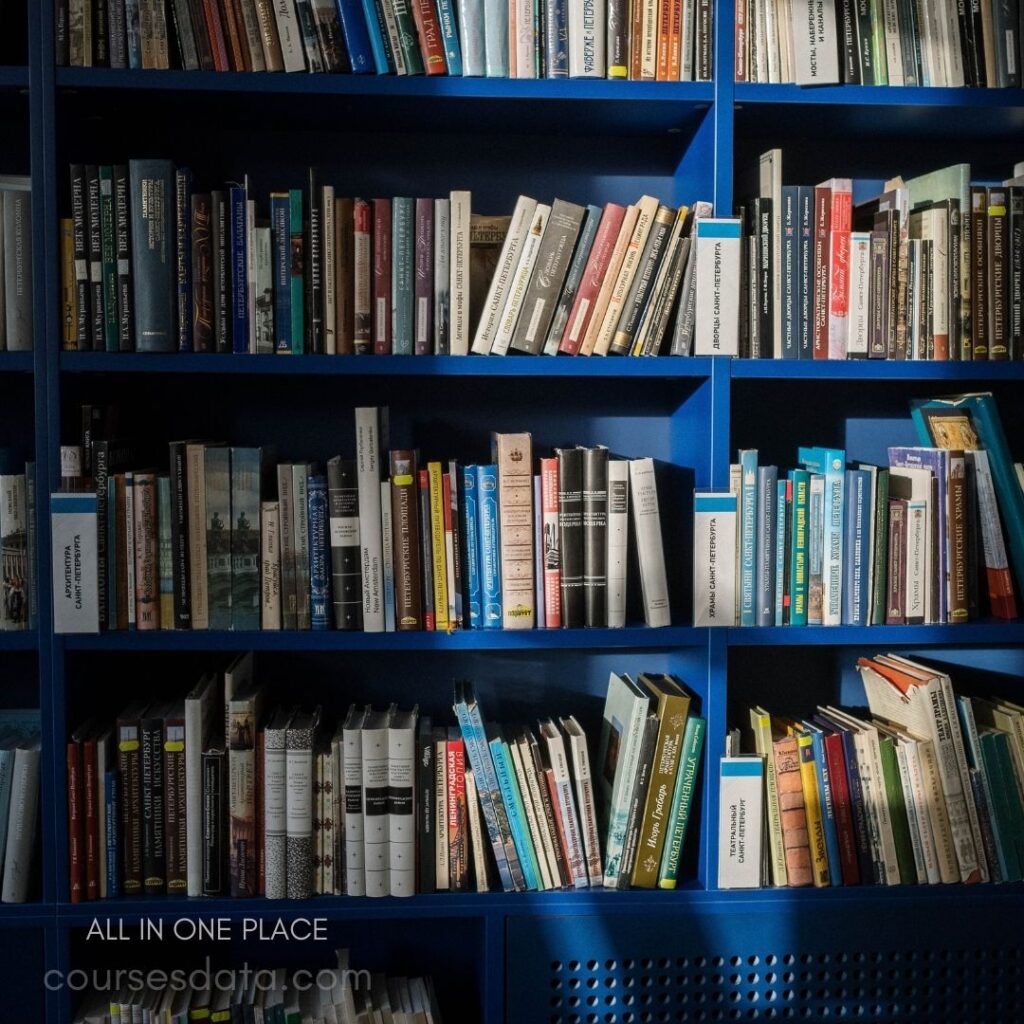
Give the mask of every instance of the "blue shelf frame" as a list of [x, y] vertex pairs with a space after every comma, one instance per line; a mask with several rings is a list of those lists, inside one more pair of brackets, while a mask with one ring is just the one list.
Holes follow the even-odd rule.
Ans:
[[[646, 383], [679, 390], [680, 405], [670, 424], [673, 462], [685, 463], [686, 437], [697, 419], [707, 455], [699, 483], [723, 489], [728, 483], [735, 387], [784, 386], [791, 382], [887, 381], [982, 384], [1024, 380], [1024, 364], [732, 361], [725, 359], [518, 359], [435, 357], [265, 357], [206, 354], [158, 356], [59, 352], [58, 210], [64, 171], [59, 165], [55, 125], [77, 103], [103, 105], [136, 96], [167, 103], [252, 102], [357, 104], [369, 110], [494, 111], [524, 120], [543, 113], [539, 134], [554, 131], [598, 137], [682, 135], [671, 200], [710, 196], [720, 211], [733, 208], [737, 112], [769, 119], [774, 112], [805, 108], [862, 128], [869, 115], [897, 122], [909, 117], [930, 132], [947, 117], [985, 117], [1009, 126], [1024, 121], [1024, 90], [904, 89], [735, 84], [732, 80], [734, 25], [730, 0], [716, 0], [714, 43], [716, 77], [712, 83], [647, 83], [120, 71], [54, 67], [52, 5], [29, 2], [29, 65], [0, 68], [0, 98], [26, 105], [34, 198], [34, 306], [38, 340], [34, 353], [0, 353], [0, 375], [31, 375], [36, 419], [31, 427], [41, 496], [58, 487], [62, 393], [72, 383], [96, 374], [145, 381], [217, 376], [506, 379], [511, 389], [521, 381], [619, 378], [639, 398]], [[69, 658], [137, 652], [214, 651], [345, 652], [574, 652], [687, 651], [705, 658], [706, 713], [711, 749], [726, 728], [730, 652], [763, 647], [1019, 648], [1024, 642], [1024, 623], [981, 622], [958, 626], [725, 629], [670, 628], [437, 634], [245, 633], [143, 633], [55, 637], [50, 616], [49, 519], [45, 501], [38, 504], [40, 626], [36, 632], [0, 633], [0, 650], [37, 656], [44, 745], [42, 788], [42, 900], [25, 906], [0, 906], [0, 928], [39, 930], [48, 968], [72, 967], [70, 935], [96, 917], [318, 914], [338, 921], [474, 919], [482, 921], [486, 975], [483, 987], [486, 1018], [498, 1020], [506, 1004], [506, 924], [512, 917], [608, 917], [616, 921], [709, 909], [739, 914], [769, 907], [804, 912], [821, 907], [885, 906], [988, 905], [1024, 894], [1023, 886], [758, 891], [725, 893], [716, 890], [718, 787], [716, 757], [706, 759], [701, 784], [701, 877], [676, 892], [423, 895], [407, 900], [319, 899], [305, 902], [149, 899], [68, 904], [63, 745], [68, 730]], [[69, 999], [47, 992], [46, 1019], [66, 1024], [72, 1019]], [[447, 132], [472, 136], [479, 125], [454, 119]]]

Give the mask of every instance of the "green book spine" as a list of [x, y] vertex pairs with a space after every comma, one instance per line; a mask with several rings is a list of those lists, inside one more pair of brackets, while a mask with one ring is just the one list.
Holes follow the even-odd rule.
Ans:
[[886, 600], [888, 580], [888, 531], [889, 469], [879, 469], [876, 476], [874, 539], [871, 625], [884, 625], [886, 621]]
[[420, 75], [424, 73], [422, 57], [417, 36], [417, 31], [411, 7], [409, 0], [393, 0], [393, 6], [399, 41], [408, 75]]
[[808, 620], [809, 567], [808, 562], [808, 545], [809, 535], [808, 524], [810, 472], [798, 468], [790, 473], [793, 484], [790, 568], [790, 588], [791, 592], [790, 625], [806, 625]]
[[392, 354], [413, 355], [414, 313], [414, 242], [415, 200], [407, 197], [395, 197], [392, 201], [392, 287], [391, 291], [392, 311]]
[[103, 332], [106, 352], [117, 352], [119, 348], [118, 283], [114, 205], [113, 166], [105, 165], [99, 167], [100, 202], [101, 262], [103, 308]]
[[300, 355], [304, 353], [304, 248], [302, 194], [301, 189], [291, 189], [289, 193], [291, 256], [290, 291], [291, 305], [291, 335], [292, 353]]
[[896, 850], [900, 880], [902, 884], [914, 884], [917, 880], [917, 875], [905, 800], [893, 738], [880, 736], [879, 743], [885, 792], [890, 814], [894, 842]]
[[991, 795], [991, 813], [995, 845], [1000, 861], [999, 865], [1004, 881], [1019, 881], [1021, 877], [1021, 866], [1017, 850], [1016, 823], [1012, 814], [1007, 783], [1015, 787], [1015, 783], [1012, 777], [1008, 780], [1004, 778], [997, 733], [989, 732], [981, 735], [980, 742], [982, 757]]
[[888, 79], [883, 6], [883, 0], [870, 0], [871, 46], [875, 59], [873, 63], [873, 83], [864, 83], [882, 86], [888, 85]]
[[659, 888], [672, 889], [676, 887], [679, 867], [697, 784], [706, 723], [702, 717], [690, 715], [687, 720], [682, 747], [682, 753], [673, 794], [672, 808], [667, 831], [667, 840], [663, 851], [658, 880]]

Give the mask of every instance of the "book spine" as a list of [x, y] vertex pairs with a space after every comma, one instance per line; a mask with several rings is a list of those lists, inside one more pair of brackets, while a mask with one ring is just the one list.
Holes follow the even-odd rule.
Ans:
[[354, 350], [356, 354], [368, 354], [374, 352], [373, 332], [372, 328], [373, 318], [372, 288], [373, 266], [371, 252], [372, 216], [370, 202], [357, 198], [354, 203], [353, 224], [353, 279], [354, 289], [353, 306], [354, 328]]
[[776, 466], [757, 467], [757, 516], [755, 602], [755, 620], [757, 625], [773, 625], [775, 620], [776, 571], [776, 534], [778, 515], [776, 506], [778, 486]]
[[373, 307], [373, 353], [379, 355], [392, 354], [391, 282], [392, 272], [392, 217], [391, 200], [377, 197], [373, 202]]
[[744, 626], [754, 626], [757, 613], [757, 598], [755, 594], [758, 511], [757, 464], [757, 450], [747, 449], [740, 452], [741, 493], [740, 498], [740, 589], [739, 596], [740, 616], [739, 625]]
[[186, 818], [187, 810], [185, 784], [185, 729], [183, 719], [169, 719], [165, 722], [163, 744], [165, 791], [165, 831], [167, 860], [166, 869], [167, 895], [184, 895], [187, 890], [187, 833]]
[[434, 261], [433, 268], [433, 346], [431, 352], [439, 355], [448, 354], [450, 347], [450, 311], [451, 255], [449, 248], [451, 240], [451, 201], [447, 199], [435, 199], [434, 204], [433, 227]]
[[133, 512], [135, 579], [135, 593], [128, 598], [135, 601], [135, 627], [141, 630], [160, 629], [159, 578], [159, 568], [157, 542], [157, 521], [158, 515], [155, 475], [147, 473], [135, 473], [134, 477], [133, 494]]
[[813, 326], [812, 339], [814, 359], [828, 358], [828, 337], [831, 262], [829, 244], [832, 190], [828, 185], [814, 188], [813, 270]]
[[255, 769], [256, 702], [251, 695], [235, 700], [229, 700], [227, 710], [228, 743], [227, 762], [227, 811], [230, 890], [233, 897], [251, 897], [257, 894], [257, 881]]
[[274, 501], [261, 503], [260, 584], [260, 628], [266, 630], [281, 630], [281, 536], [279, 502]]
[[583, 582], [584, 622], [587, 627], [607, 626], [607, 520], [608, 498], [608, 454], [605, 448], [591, 448], [583, 450], [582, 469]]
[[419, 518], [419, 529], [421, 545], [422, 595], [423, 623], [425, 630], [432, 631], [436, 629], [436, 620], [434, 603], [433, 560], [433, 547], [429, 471], [422, 467], [418, 472]]
[[334, 200], [334, 256], [335, 278], [334, 291], [335, 313], [335, 353], [350, 356], [355, 352], [354, 276], [355, 272], [354, 233], [354, 199], [347, 197], [341, 197]]
[[92, 349], [90, 306], [92, 294], [89, 282], [88, 240], [89, 236], [86, 168], [80, 164], [73, 164], [70, 171], [76, 300], [76, 333], [79, 351]]
[[303, 462], [292, 465], [293, 518], [295, 573], [296, 615], [296, 628], [302, 630], [311, 628], [310, 555], [310, 541], [308, 511], [309, 466]]
[[292, 468], [290, 464], [279, 464], [277, 474], [280, 526], [281, 594], [282, 629], [297, 629], [297, 612], [298, 602], [296, 586], [295, 520], [296, 510], [293, 483]]
[[162, 474], [156, 477], [156, 498], [157, 515], [156, 519], [159, 605], [158, 616], [161, 628], [170, 629], [175, 628], [175, 613], [173, 587], [174, 571], [172, 552], [170, 483], [168, 475]]
[[449, 577], [448, 564], [449, 560], [445, 534], [446, 503], [444, 497], [443, 475], [441, 463], [431, 461], [428, 465], [431, 535], [433, 597], [435, 616], [435, 628], [440, 631], [446, 631], [454, 626], [449, 617]]
[[792, 485], [791, 534], [792, 538], [789, 573], [791, 590], [790, 613], [790, 625], [807, 625], [808, 569], [808, 510], [809, 474], [803, 470], [792, 471]]
[[419, 198], [415, 202], [415, 267], [414, 290], [414, 352], [418, 355], [429, 355], [433, 352], [434, 330], [433, 318], [434, 288], [434, 200]]
[[415, 200], [407, 197], [395, 197], [392, 201], [392, 222], [390, 306], [391, 324], [391, 353], [398, 355], [410, 355], [414, 353], [415, 331], [415, 271], [416, 267], [415, 232]]
[[700, 768], [701, 756], [706, 724], [704, 719], [690, 714], [687, 719], [682, 745], [682, 752], [672, 798], [671, 815], [668, 822], [665, 843], [658, 875], [659, 888], [671, 889], [676, 887]]
[[[103, 351], [105, 346], [103, 292], [102, 277], [102, 221], [99, 172], [97, 165], [85, 165], [85, 192], [87, 208], [87, 234], [86, 239], [88, 262], [88, 282], [90, 319], [88, 325], [92, 350]], [[6, 202], [4, 202], [4, 228], [6, 228]]]
[[360, 629], [362, 621], [362, 591], [360, 563], [359, 516], [358, 484], [355, 463], [351, 460], [332, 460], [328, 464], [328, 502], [334, 612], [334, 626], [338, 629]]
[[467, 860], [468, 844], [467, 824], [465, 812], [465, 751], [463, 742], [458, 736], [458, 730], [451, 730], [445, 749], [446, 803], [449, 873], [449, 890], [460, 891], [468, 888], [468, 864]]
[[188, 352], [193, 350], [192, 271], [192, 247], [190, 235], [192, 212], [192, 187], [191, 172], [184, 168], [175, 170], [175, 266], [177, 325], [178, 329], [176, 346], [178, 351]]
[[388, 793], [387, 798], [390, 895], [398, 897], [413, 895], [416, 889], [416, 825], [414, 813], [415, 772], [416, 759], [415, 725], [388, 728]]
[[[541, 500], [538, 512], [542, 526], [544, 607], [546, 628], [559, 628], [561, 624], [561, 588], [559, 534], [559, 483], [557, 458], [540, 459], [541, 477]], [[613, 497], [611, 490], [612, 469], [609, 469], [609, 548], [612, 543], [612, 515], [620, 512], [621, 498], [618, 487]], [[611, 577], [613, 560], [609, 554], [608, 563], [609, 578]], [[620, 527], [620, 520], [614, 520], [616, 538]], [[609, 584], [609, 610], [613, 597]], [[617, 569], [618, 558], [614, 561]]]
[[453, 607], [454, 624], [460, 629], [467, 626], [468, 614], [464, 609], [465, 591], [465, 554], [461, 529], [459, 502], [459, 483], [461, 476], [456, 460], [450, 460], [444, 480], [446, 503], [446, 545], [450, 534], [449, 565], [450, 580], [449, 589], [449, 600]]
[[213, 445], [205, 452], [205, 466], [206, 552], [208, 629], [231, 629], [232, 576], [231, 551], [232, 526], [230, 449]]
[[1007, 197], [1006, 190], [992, 188], [988, 189], [987, 214], [988, 299], [989, 303], [988, 322], [988, 360], [1005, 360], [1009, 358], [1008, 330], [1009, 268], [1007, 237]]
[[471, 194], [467, 191], [453, 191], [450, 195], [449, 207], [450, 227], [449, 268], [449, 352], [454, 355], [466, 355], [469, 351], [471, 335], [474, 326], [470, 321], [470, 256]]
[[306, 254], [304, 232], [302, 191], [298, 189], [289, 190], [288, 216], [290, 245], [289, 278], [290, 308], [290, 350], [292, 354], [300, 355], [304, 353], [305, 339], [305, 285], [304, 275]]
[[288, 899], [304, 899], [313, 896], [313, 782], [314, 778], [313, 729], [288, 726], [285, 738], [285, 834], [286, 894]]
[[436, 808], [437, 799], [436, 786], [436, 747], [429, 717], [420, 717], [415, 754], [415, 852], [416, 868], [415, 891], [419, 893], [433, 893], [437, 889], [436, 866], [437, 829]]
[[391, 451], [391, 483], [390, 487], [395, 579], [396, 625], [398, 630], [418, 630], [423, 627], [422, 618], [419, 523], [418, 473], [414, 451], [409, 450]]
[[[530, 434], [494, 434], [491, 439], [498, 480], [498, 514], [500, 526], [500, 537], [503, 628], [533, 628], [535, 624], [532, 536], [533, 527], [532, 446]], [[599, 558], [605, 558], [603, 536]]]
[[480, 559], [482, 622], [483, 628], [501, 628], [504, 621], [501, 564], [501, 523], [499, 513], [498, 473], [495, 465], [477, 466], [477, 493], [480, 539]]
[[310, 629], [327, 630], [332, 619], [331, 576], [328, 566], [328, 499], [326, 478], [320, 474], [314, 474], [309, 477], [307, 495], [309, 550]]
[[259, 448], [232, 448], [230, 452], [230, 575], [231, 579], [230, 626], [236, 630], [254, 630], [259, 628], [261, 599], [260, 576], [260, 532], [262, 453]]
[[223, 895], [225, 891], [224, 878], [224, 840], [226, 828], [224, 780], [224, 750], [203, 751], [202, 764], [202, 778], [203, 808], [202, 819], [203, 849], [202, 894], [212, 896]]
[[971, 255], [971, 275], [970, 280], [971, 302], [971, 336], [973, 340], [973, 359], [983, 361], [989, 359], [989, 304], [988, 287], [989, 277], [987, 201], [987, 189], [983, 186], [971, 186], [970, 191], [971, 210], [969, 232]]
[[481, 628], [483, 624], [481, 564], [479, 517], [477, 495], [477, 466], [464, 466], [462, 472], [462, 529], [465, 540], [466, 560], [466, 594], [468, 601], [468, 626], [474, 629]]
[[887, 592], [885, 624], [902, 624], [906, 622], [906, 581], [907, 503], [901, 499], [892, 499], [888, 504]]
[[647, 626], [668, 626], [671, 618], [658, 497], [653, 459], [648, 458], [629, 460], [630, 486], [637, 553], [645, 620]]
[[384, 630], [383, 556], [381, 530], [380, 483], [380, 453], [383, 449], [381, 409], [371, 408], [356, 408], [356, 438], [360, 555], [363, 603], [363, 629], [369, 632], [379, 632]]
[[163, 720], [158, 718], [144, 718], [141, 723], [142, 862], [144, 887], [147, 894], [164, 894], [166, 886], [165, 787], [163, 749]]
[[[101, 269], [103, 315], [102, 320], [103, 348], [107, 351], [118, 351], [118, 324], [117, 281], [113, 170], [110, 165], [98, 167], [101, 258]], [[8, 209], [22, 198], [16, 193], [4, 193], [5, 233], [8, 237], [8, 252], [14, 252], [16, 260], [22, 249], [21, 231], [8, 217]], [[26, 346], [19, 344], [20, 334], [12, 330], [18, 319], [15, 313], [16, 303], [12, 301], [12, 289], [8, 283], [7, 296], [7, 350], [14, 350]], [[13, 225], [17, 230], [11, 233], [8, 228]]]
[[176, 303], [172, 280], [173, 214], [171, 165], [165, 161], [133, 161], [129, 165], [131, 200], [131, 233], [135, 243], [132, 250], [136, 349], [141, 352], [170, 352], [175, 348], [176, 332]]
[[383, 729], [364, 727], [361, 734], [362, 744], [363, 816], [366, 896], [384, 896], [390, 893], [389, 871], [387, 802], [388, 796], [388, 765], [386, 736]]
[[213, 257], [211, 231], [211, 199], [209, 194], [192, 194], [191, 199], [191, 274], [192, 290], [191, 311], [192, 315], [190, 339], [192, 347], [197, 352], [213, 351], [215, 347], [214, 324]]

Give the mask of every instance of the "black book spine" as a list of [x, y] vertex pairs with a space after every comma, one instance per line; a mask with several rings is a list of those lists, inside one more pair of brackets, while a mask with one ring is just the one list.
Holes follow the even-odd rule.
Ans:
[[85, 169], [88, 216], [88, 236], [87, 240], [88, 254], [90, 304], [91, 315], [89, 326], [89, 336], [91, 340], [91, 348], [96, 351], [104, 351], [105, 345], [102, 283], [102, 242], [100, 200], [100, 185], [97, 165], [87, 165]]
[[211, 199], [209, 194], [193, 194], [191, 198], [190, 231], [191, 240], [192, 328], [192, 349], [197, 352], [209, 352], [215, 350], [214, 279], [214, 265], [212, 249], [211, 214]]
[[203, 894], [207, 896], [224, 895], [224, 862], [226, 822], [225, 816], [224, 771], [225, 758], [223, 748], [204, 751], [202, 756], [203, 846]]
[[713, 43], [712, 20], [712, 0], [697, 0], [695, 42], [694, 69], [694, 78], [698, 81], [711, 81], [713, 69], [712, 49]]
[[985, 57], [984, 44], [984, 34], [982, 22], [982, 0], [970, 0], [971, 30], [972, 51], [971, 59], [974, 81], [978, 87], [986, 87], [988, 70]]
[[118, 326], [118, 350], [124, 352], [134, 351], [134, 326], [131, 272], [131, 253], [130, 230], [131, 207], [129, 191], [129, 178], [127, 164], [114, 165], [114, 205], [117, 272]]
[[872, 46], [871, 9], [870, 0], [855, 0], [855, 26], [860, 66], [860, 83], [867, 85], [877, 84], [875, 66], [880, 57], [884, 62], [884, 55], [875, 54]]
[[838, 12], [840, 40], [840, 59], [842, 80], [844, 84], [861, 84], [861, 60], [858, 45], [858, 37], [856, 21], [856, 10], [857, 0], [839, 0]]
[[[901, 49], [902, 68], [905, 86], [918, 86], [920, 82], [919, 66], [915, 41], [915, 26], [914, 11], [916, 4], [916, 0], [896, 0], [898, 25]], [[965, 0], [958, 0], [962, 4]]]
[[93, 67], [106, 67], [109, 63], [108, 28], [108, 13], [106, 3], [102, 0], [93, 0], [92, 9], [93, 63]]
[[739, 350], [742, 357], [749, 358], [761, 352], [760, 279], [759, 265], [760, 259], [759, 226], [756, 199], [744, 208], [744, 229], [742, 237], [741, 256], [743, 262], [741, 270], [742, 295], [742, 303], [746, 308], [746, 337], [739, 342], [744, 346]]
[[141, 725], [142, 783], [142, 847], [144, 888], [147, 894], [164, 894], [166, 887], [166, 864], [164, 796], [163, 719], [158, 717], [143, 718]]
[[948, 256], [947, 263], [948, 281], [947, 285], [948, 307], [948, 359], [953, 360], [962, 360], [963, 326], [961, 315], [961, 275], [962, 219], [959, 200], [951, 197], [946, 203], [948, 214]]
[[434, 893], [436, 889], [436, 869], [435, 850], [437, 837], [435, 820], [436, 806], [436, 775], [435, 764], [436, 750], [430, 716], [421, 716], [418, 727], [416, 773], [417, 876], [415, 891], [419, 893]]
[[127, 68], [128, 64], [127, 55], [127, 36], [125, 0], [105, 0], [108, 4], [108, 40], [109, 62], [111, 68], [120, 69]]
[[360, 558], [357, 472], [356, 461], [332, 457], [327, 465], [329, 531], [333, 588], [334, 627], [341, 630], [362, 630], [362, 592]]
[[72, 164], [70, 170], [73, 242], [76, 285], [77, 333], [79, 351], [92, 349], [92, 339], [90, 313], [90, 298], [88, 252], [88, 211], [85, 167], [81, 164]]
[[[973, 17], [971, 7], [971, 0], [956, 0], [958, 35], [962, 58], [965, 85], [972, 86], [979, 84], [976, 77], [977, 70], [974, 58], [973, 27]], [[979, 83], [984, 87], [984, 82]]]
[[190, 565], [189, 558], [187, 471], [186, 442], [171, 442], [170, 447], [170, 474], [171, 526], [174, 619], [174, 629], [191, 629]]
[[213, 260], [214, 332], [216, 352], [230, 352], [231, 350], [228, 256], [228, 206], [224, 191], [213, 191], [211, 195], [211, 245]]
[[191, 255], [191, 206], [192, 178], [191, 171], [186, 168], [180, 168], [175, 171], [175, 224], [176, 242], [175, 261], [176, 267], [178, 335], [177, 346], [180, 352], [189, 352], [193, 350], [192, 326], [193, 322], [192, 305]]
[[608, 450], [602, 446], [582, 450], [582, 515], [583, 537], [583, 587], [585, 611], [585, 626], [590, 627], [607, 627], [607, 468]]
[[309, 215], [308, 248], [309, 283], [305, 290], [306, 314], [306, 351], [321, 355], [324, 351], [323, 308], [323, 231], [322, 192], [315, 169], [310, 168], [308, 177], [309, 193]]
[[69, 0], [56, 0], [54, 13], [55, 53], [55, 61], [57, 66], [67, 66], [70, 60], [68, 27], [69, 17]]
[[769, 341], [773, 336], [773, 319], [774, 311], [773, 292], [773, 240], [772, 199], [765, 197], [755, 200], [754, 206], [757, 213], [758, 258], [757, 262], [758, 282], [759, 349], [750, 353], [752, 357], [770, 357], [772, 353]]
[[583, 462], [582, 449], [557, 449], [556, 453], [559, 477], [559, 547], [561, 559], [561, 603], [563, 628], [577, 628], [584, 625], [583, 572], [583, 515], [582, 508]]

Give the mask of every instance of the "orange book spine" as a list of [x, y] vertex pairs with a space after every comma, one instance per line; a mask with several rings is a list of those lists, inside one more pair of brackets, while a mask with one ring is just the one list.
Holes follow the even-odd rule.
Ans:
[[682, 0], [669, 0], [669, 10], [668, 59], [667, 77], [668, 81], [679, 81], [681, 77], [681, 50], [682, 28]]
[[677, 0], [658, 0], [657, 15], [658, 35], [656, 53], [656, 81], [669, 81], [669, 57], [671, 30], [672, 8]]

